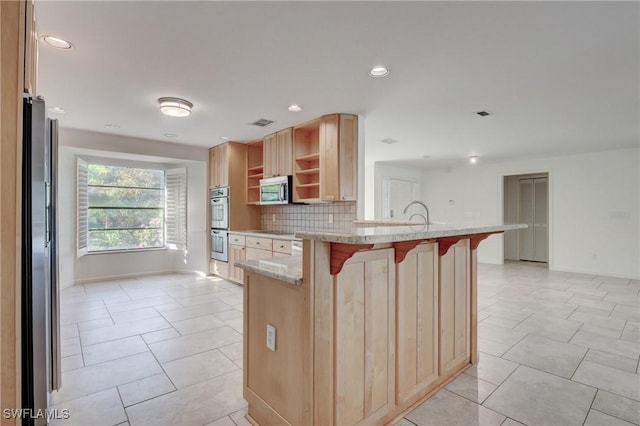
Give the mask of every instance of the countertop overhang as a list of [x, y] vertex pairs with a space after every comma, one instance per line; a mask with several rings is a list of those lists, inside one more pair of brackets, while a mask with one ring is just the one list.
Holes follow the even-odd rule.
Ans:
[[435, 239], [445, 237], [490, 233], [494, 233], [527, 228], [526, 224], [479, 225], [453, 225], [432, 224], [428, 225], [397, 226], [358, 228], [352, 232], [338, 233], [334, 231], [302, 231], [294, 233], [297, 238], [328, 242], [348, 244], [366, 244], [387, 243], [405, 241]]

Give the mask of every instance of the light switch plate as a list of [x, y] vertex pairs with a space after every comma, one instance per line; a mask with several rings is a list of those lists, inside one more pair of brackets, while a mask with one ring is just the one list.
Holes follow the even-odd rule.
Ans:
[[328, 217], [328, 223], [331, 224], [333, 223], [333, 214], [329, 214]]
[[267, 324], [266, 339], [266, 345], [269, 350], [274, 351], [276, 350], [276, 327], [270, 324]]

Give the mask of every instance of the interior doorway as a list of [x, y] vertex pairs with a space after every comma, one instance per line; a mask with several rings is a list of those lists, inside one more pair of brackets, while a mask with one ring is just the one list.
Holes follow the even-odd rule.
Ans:
[[403, 218], [403, 209], [408, 203], [419, 198], [419, 184], [414, 181], [406, 179], [401, 179], [389, 177], [382, 178], [382, 220], [398, 220]]
[[504, 238], [504, 260], [529, 261], [544, 263], [549, 263], [549, 173], [534, 173], [521, 175], [505, 176], [503, 184], [504, 192], [504, 223], [525, 223], [529, 227], [513, 232], [506, 232]]

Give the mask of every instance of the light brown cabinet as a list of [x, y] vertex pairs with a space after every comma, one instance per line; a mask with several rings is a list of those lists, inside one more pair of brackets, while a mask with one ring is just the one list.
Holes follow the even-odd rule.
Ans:
[[235, 262], [247, 260], [258, 260], [281, 256], [286, 256], [291, 254], [291, 240], [285, 240], [251, 236], [238, 234], [229, 232], [228, 261], [228, 265], [226, 270], [222, 269], [218, 266], [219, 270], [226, 273], [222, 277], [238, 283], [242, 284], [244, 280], [244, 274], [242, 269], [234, 266]]
[[228, 249], [228, 272], [227, 279], [240, 283], [242, 283], [244, 278], [244, 272], [242, 269], [235, 266], [235, 262], [241, 262], [246, 260], [246, 250], [244, 245], [239, 245], [229, 244]]
[[271, 177], [292, 175], [293, 171], [293, 150], [292, 127], [264, 137], [264, 177]]
[[357, 199], [357, 163], [358, 125], [357, 116], [346, 114], [330, 114], [296, 127], [293, 132], [294, 180], [294, 201], [301, 202], [313, 202], [352, 201]]
[[209, 150], [209, 155], [210, 179], [209, 184], [210, 188], [224, 187], [229, 186], [229, 143], [223, 143], [225, 144], [217, 145]]

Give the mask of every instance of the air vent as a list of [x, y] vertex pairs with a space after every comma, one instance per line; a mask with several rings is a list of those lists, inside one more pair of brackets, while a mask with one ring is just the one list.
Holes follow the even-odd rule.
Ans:
[[400, 141], [390, 138], [385, 138], [387, 139], [382, 139], [380, 142], [388, 144], [394, 144], [399, 142]]
[[482, 110], [484, 111], [481, 111], [477, 112], [478, 115], [484, 117], [491, 115], [486, 111]]
[[275, 121], [262, 118], [257, 120], [254, 122], [248, 124], [256, 126], [261, 127], [265, 127], [273, 123]]

